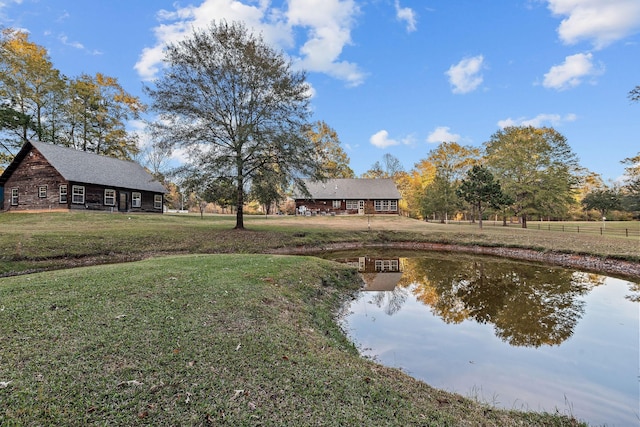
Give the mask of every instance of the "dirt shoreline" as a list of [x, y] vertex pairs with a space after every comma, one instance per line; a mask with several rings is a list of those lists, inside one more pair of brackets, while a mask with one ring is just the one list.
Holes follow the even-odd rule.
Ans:
[[269, 251], [267, 253], [280, 254], [289, 254], [293, 255], [321, 253], [333, 251], [370, 248], [385, 249], [395, 249], [425, 251], [457, 252], [497, 256], [518, 260], [539, 262], [599, 273], [603, 273], [635, 280], [640, 280], [640, 263], [588, 255], [573, 254], [549, 251], [539, 251], [519, 248], [475, 246], [421, 242], [393, 242], [377, 243], [345, 242], [339, 243], [326, 244], [321, 247], [313, 246], [300, 246], [293, 248], [287, 247]]

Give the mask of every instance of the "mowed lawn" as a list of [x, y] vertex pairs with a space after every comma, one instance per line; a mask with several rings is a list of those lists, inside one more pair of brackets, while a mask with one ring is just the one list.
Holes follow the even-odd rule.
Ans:
[[43, 272], [0, 278], [0, 425], [403, 425], [572, 426], [579, 422], [563, 415], [498, 410], [467, 398], [435, 389], [400, 372], [361, 358], [334, 321], [340, 306], [362, 283], [353, 269], [313, 257], [264, 254], [285, 247], [325, 245], [335, 242], [435, 241], [467, 244], [512, 245], [604, 254], [630, 259], [638, 255], [638, 241], [586, 235], [568, 239], [556, 233], [499, 228], [480, 231], [471, 226], [431, 224], [400, 217], [342, 218], [246, 217], [247, 231], [233, 231], [234, 218], [223, 216], [72, 214], [0, 215], [0, 256], [4, 275], [51, 268]]
[[[605, 225], [611, 230], [635, 229], [637, 237], [622, 237], [620, 233], [600, 235], [597, 231], [599, 223], [582, 223], [583, 233], [539, 230], [536, 223], [531, 223], [529, 228], [488, 226], [481, 230], [476, 225], [444, 224], [420, 221], [398, 216], [339, 216], [333, 217], [245, 216], [246, 231], [234, 231], [235, 217], [228, 215], [211, 215], [201, 218], [198, 214], [180, 215], [137, 215], [90, 213], [75, 213], [23, 214], [0, 214], [0, 275], [29, 270], [56, 268], [72, 265], [140, 259], [151, 255], [185, 253], [263, 253], [284, 248], [308, 247], [321, 249], [329, 244], [352, 242], [367, 244], [391, 242], [426, 242], [480, 246], [530, 248], [539, 251], [554, 251], [581, 254], [640, 262], [640, 222], [610, 222]], [[558, 226], [563, 223], [542, 224]], [[592, 232], [585, 231], [590, 226]]]

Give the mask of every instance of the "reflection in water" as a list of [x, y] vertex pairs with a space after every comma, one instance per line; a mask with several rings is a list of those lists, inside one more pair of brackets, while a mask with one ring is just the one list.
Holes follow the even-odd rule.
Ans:
[[400, 285], [417, 284], [415, 291], [419, 300], [432, 307], [433, 312], [449, 323], [459, 323], [466, 319], [473, 319], [480, 323], [492, 324], [498, 337], [513, 345], [534, 347], [558, 344], [570, 337], [577, 321], [584, 312], [583, 303], [576, 298], [588, 292], [593, 284], [582, 275], [575, 275], [569, 271], [549, 267], [507, 263], [496, 260], [453, 260], [425, 258], [407, 260], [406, 275]]
[[430, 307], [432, 313], [440, 317], [447, 323], [459, 323], [471, 319], [479, 323], [493, 325], [496, 336], [514, 346], [538, 347], [542, 345], [558, 345], [570, 337], [576, 324], [584, 312], [584, 301], [579, 298], [603, 283], [603, 277], [591, 274], [580, 273], [556, 267], [518, 263], [492, 258], [480, 258], [434, 254], [428, 257], [401, 258], [369, 257], [334, 258], [358, 268], [369, 291], [388, 291], [377, 294], [373, 299], [376, 305], [383, 308], [386, 314], [393, 315], [401, 309], [411, 291], [419, 301]]
[[403, 275], [404, 266], [399, 258], [395, 258], [369, 257], [363, 256], [353, 258], [344, 258], [339, 261], [357, 268], [361, 275], [365, 284], [365, 291], [372, 292], [377, 292], [373, 298], [375, 304], [379, 307], [384, 307], [384, 312], [390, 316], [400, 310], [410, 292], [404, 287], [399, 287], [398, 285]]
[[441, 253], [413, 254], [409, 256], [359, 256], [334, 254], [331, 258], [343, 262], [348, 262], [359, 269], [366, 284], [365, 292], [350, 304], [344, 324], [350, 336], [367, 356], [375, 357], [380, 363], [398, 367], [436, 387], [469, 394], [501, 407], [566, 413], [596, 424], [637, 425], [639, 418], [638, 400], [639, 318], [640, 284], [539, 264], [517, 262], [496, 258]]

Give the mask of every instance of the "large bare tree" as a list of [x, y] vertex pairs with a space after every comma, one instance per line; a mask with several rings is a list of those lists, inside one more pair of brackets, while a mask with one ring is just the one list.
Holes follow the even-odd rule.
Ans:
[[189, 167], [205, 172], [212, 179], [233, 178], [236, 189], [236, 229], [244, 229], [243, 210], [245, 191], [258, 171], [271, 170], [291, 179], [319, 177], [320, 169], [314, 150], [314, 146], [304, 134], [308, 126], [310, 90], [304, 72], [293, 70], [290, 60], [247, 29], [242, 23], [213, 22], [206, 30], [194, 30], [191, 36], [182, 41], [166, 46], [163, 73], [146, 91], [152, 100], [151, 108], [159, 114], [150, 127], [155, 140], [169, 147], [185, 149], [189, 155]]

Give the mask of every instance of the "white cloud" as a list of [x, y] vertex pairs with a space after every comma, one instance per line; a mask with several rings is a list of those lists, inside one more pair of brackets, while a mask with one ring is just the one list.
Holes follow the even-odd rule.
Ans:
[[430, 133], [427, 138], [427, 142], [431, 143], [452, 142], [456, 142], [460, 140], [461, 136], [457, 134], [450, 133], [450, 128], [445, 126], [440, 126]]
[[338, 60], [344, 47], [351, 44], [351, 29], [355, 22], [354, 18], [359, 13], [359, 9], [354, 0], [289, 0], [288, 9], [285, 13], [288, 20], [287, 24], [292, 27], [300, 27], [306, 29], [307, 41], [300, 47], [299, 52], [302, 56], [298, 60], [299, 65], [306, 70], [314, 72], [322, 72], [345, 81], [352, 86], [360, 85], [364, 81], [365, 75], [356, 64]]
[[414, 10], [410, 8], [406, 7], [401, 7], [399, 0], [395, 0], [396, 17], [398, 20], [406, 22], [406, 28], [407, 32], [411, 32], [416, 31], [417, 27], [417, 18]]
[[400, 143], [399, 141], [389, 138], [389, 133], [385, 130], [381, 130], [370, 137], [370, 143], [375, 146], [379, 148], [386, 148], [392, 146], [399, 145]]
[[101, 55], [102, 53], [101, 51], [97, 50], [90, 51], [90, 50], [85, 48], [85, 47], [82, 43], [75, 41], [70, 41], [66, 35], [62, 34], [61, 35], [57, 37], [61, 43], [66, 46], [69, 46], [76, 49], [85, 51], [90, 54], [93, 55]]
[[636, 0], [548, 0], [548, 7], [554, 15], [564, 17], [558, 29], [559, 38], [566, 44], [574, 44], [582, 40], [590, 40], [596, 49], [601, 49], [614, 42], [624, 38], [640, 30], [640, 1]]
[[504, 128], [514, 126], [524, 126], [543, 127], [549, 125], [554, 126], [558, 126], [564, 123], [576, 121], [577, 117], [575, 114], [571, 113], [564, 116], [557, 114], [552, 114], [542, 113], [533, 118], [529, 119], [523, 117], [515, 119], [509, 118], [498, 122], [499, 128]]
[[544, 76], [543, 86], [550, 89], [565, 90], [580, 85], [584, 78], [597, 76], [604, 72], [604, 66], [596, 67], [593, 63], [593, 55], [590, 53], [581, 53], [565, 57], [564, 64], [552, 66], [550, 70]]
[[478, 88], [483, 83], [483, 77], [481, 73], [483, 66], [484, 58], [481, 54], [475, 57], [462, 59], [459, 63], [451, 66], [445, 74], [449, 77], [449, 81], [453, 88], [453, 93], [463, 94], [468, 93]]
[[370, 137], [370, 143], [375, 146], [379, 148], [386, 148], [391, 146], [404, 145], [413, 145], [416, 141], [415, 135], [409, 135], [400, 139], [401, 140], [390, 138], [389, 133], [385, 130], [381, 130], [376, 133]]
[[72, 47], [80, 50], [84, 50], [84, 48], [85, 48], [83, 44], [79, 42], [69, 41], [68, 37], [67, 36], [63, 34], [58, 37], [58, 38], [63, 45]]
[[200, 5], [181, 8], [171, 11], [162, 10], [157, 14], [160, 24], [153, 29], [157, 40], [156, 46], [144, 48], [135, 67], [142, 79], [148, 80], [155, 77], [162, 65], [163, 49], [166, 44], [176, 42], [190, 35], [193, 29], [205, 28], [214, 20], [241, 21], [249, 28], [262, 35], [265, 41], [286, 51], [296, 49], [295, 40], [296, 32], [304, 32], [306, 36], [304, 41], [298, 49], [298, 57], [294, 58], [297, 66], [311, 72], [322, 72], [347, 82], [348, 85], [357, 86], [364, 81], [365, 75], [356, 64], [340, 59], [344, 47], [351, 44], [351, 30], [359, 10], [354, 0], [289, 0], [286, 4], [287, 10], [282, 10], [272, 6], [269, 0], [252, 1], [248, 0], [203, 0]]
[[60, 23], [65, 21], [70, 18], [70, 14], [65, 10], [55, 21]]

